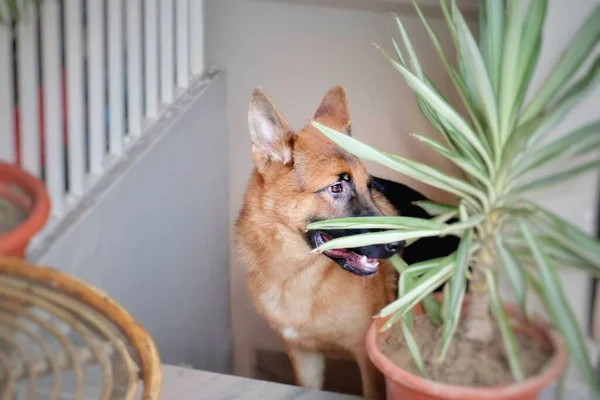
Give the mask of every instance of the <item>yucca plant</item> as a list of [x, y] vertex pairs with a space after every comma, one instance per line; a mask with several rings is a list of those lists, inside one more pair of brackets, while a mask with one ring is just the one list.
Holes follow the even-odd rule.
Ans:
[[[439, 353], [443, 360], [461, 317], [465, 319], [468, 338], [485, 342], [491, 340], [493, 318], [498, 322], [514, 381], [523, 379], [515, 337], [498, 293], [498, 275], [504, 273], [523, 312], [527, 315], [529, 288], [541, 298], [552, 321], [562, 334], [571, 357], [597, 392], [598, 386], [582, 333], [559, 280], [556, 267], [571, 266], [596, 275], [600, 274], [600, 242], [557, 215], [528, 200], [526, 194], [567, 180], [600, 167], [600, 161], [589, 157], [600, 145], [600, 121], [592, 122], [549, 143], [544, 138], [600, 80], [600, 57], [589, 65], [588, 60], [600, 41], [600, 6], [596, 7], [572, 40], [530, 101], [525, 100], [539, 56], [548, 0], [533, 0], [481, 1], [478, 40], [474, 37], [457, 6], [441, 0], [440, 5], [456, 49], [457, 69], [451, 64], [432, 29], [416, 3], [415, 7], [465, 107], [467, 115], [463, 116], [454, 108], [426, 75], [400, 19], [396, 19], [405, 50], [392, 38], [395, 57], [381, 50], [414, 91], [421, 111], [443, 138], [442, 142], [417, 134], [412, 136], [458, 166], [465, 177], [456, 177], [424, 164], [381, 151], [318, 123], [313, 124], [337, 144], [362, 159], [379, 163], [403, 174], [458, 196], [457, 206], [427, 201], [417, 203], [434, 218], [428, 220], [400, 217], [347, 218], [314, 223], [308, 229], [381, 228], [383, 232], [362, 234], [332, 240], [322, 245], [318, 251], [406, 240], [410, 242], [426, 237], [456, 235], [461, 238], [457, 252], [447, 257], [408, 266], [398, 258], [393, 261], [399, 273], [399, 298], [380, 311], [379, 317], [389, 317], [382, 330], [399, 321], [416, 364], [423, 372], [423, 361], [411, 335], [412, 309], [420, 302], [433, 320], [444, 323]], [[472, 305], [463, 317], [461, 308], [468, 282]], [[430, 293], [444, 284], [441, 307]], [[548, 174], [546, 168], [557, 162], [566, 168]], [[580, 75], [581, 65], [588, 68]]]

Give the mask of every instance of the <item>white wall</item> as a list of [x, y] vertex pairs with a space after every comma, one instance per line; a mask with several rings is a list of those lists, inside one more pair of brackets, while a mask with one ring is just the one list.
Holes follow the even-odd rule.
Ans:
[[227, 155], [225, 104], [225, 76], [220, 74], [200, 84], [194, 84], [135, 145], [123, 160], [104, 176], [79, 209], [57, 228], [57, 236], [51, 244], [48, 237], [33, 247], [31, 257], [38, 263], [51, 266], [80, 278], [106, 292], [129, 311], [153, 336], [163, 363], [186, 364], [205, 370], [228, 373], [232, 372], [232, 334], [230, 322], [228, 284], [228, 262]]

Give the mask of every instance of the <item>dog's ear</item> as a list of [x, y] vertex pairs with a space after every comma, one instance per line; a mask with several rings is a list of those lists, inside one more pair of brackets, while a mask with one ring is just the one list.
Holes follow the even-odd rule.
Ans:
[[264, 166], [266, 162], [271, 161], [287, 164], [292, 162], [292, 140], [293, 132], [291, 132], [289, 125], [281, 115], [273, 103], [261, 88], [256, 88], [253, 92], [249, 107], [248, 115], [249, 129], [253, 146], [254, 159], [257, 166]]
[[345, 89], [342, 86], [338, 85], [332, 88], [326, 93], [314, 115], [314, 120], [329, 120], [324, 122], [334, 123], [335, 125], [339, 125], [345, 133], [350, 134], [350, 113]]

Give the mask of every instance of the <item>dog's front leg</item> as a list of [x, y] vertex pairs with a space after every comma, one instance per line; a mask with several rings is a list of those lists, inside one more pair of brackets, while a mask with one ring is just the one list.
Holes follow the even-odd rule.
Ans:
[[385, 385], [383, 377], [379, 371], [375, 368], [365, 351], [362, 348], [361, 350], [354, 352], [355, 357], [360, 370], [362, 383], [363, 395], [366, 398], [372, 400], [379, 400], [385, 398]]
[[292, 346], [288, 346], [288, 354], [293, 365], [297, 383], [299, 386], [321, 390], [323, 386], [325, 365], [325, 356], [321, 353], [308, 351]]

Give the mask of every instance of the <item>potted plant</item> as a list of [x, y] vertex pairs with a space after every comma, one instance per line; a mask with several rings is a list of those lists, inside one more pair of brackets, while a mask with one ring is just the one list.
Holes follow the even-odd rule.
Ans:
[[[598, 168], [600, 161], [589, 157], [600, 145], [600, 122], [591, 123], [548, 143], [542, 139], [600, 80], [600, 58], [581, 74], [577, 74], [600, 41], [600, 6], [596, 7], [529, 102], [524, 101], [538, 59], [547, 1], [484, 1], [480, 10], [478, 43], [457, 7], [443, 0], [439, 3], [455, 46], [458, 69], [453, 68], [417, 4], [416, 9], [459, 94], [468, 115], [464, 116], [454, 109], [423, 70], [400, 19], [396, 17], [406, 54], [392, 38], [396, 56], [383, 52], [414, 91], [421, 111], [444, 139], [444, 143], [418, 134], [413, 136], [460, 167], [465, 177], [451, 176], [435, 168], [379, 150], [318, 123], [313, 123], [330, 139], [359, 158], [375, 162], [457, 196], [456, 206], [428, 201], [417, 203], [433, 217], [429, 220], [401, 217], [346, 218], [310, 224], [309, 229], [381, 228], [381, 232], [356, 235], [327, 241], [317, 251], [405, 240], [409, 243], [423, 237], [455, 235], [461, 238], [457, 251], [450, 256], [407, 266], [398, 256], [393, 263], [399, 273], [398, 299], [380, 311], [369, 332], [366, 344], [372, 361], [386, 375], [388, 398], [532, 399], [562, 373], [569, 355], [584, 375], [597, 397], [600, 393], [581, 330], [567, 300], [556, 271], [558, 266], [572, 266], [597, 275], [600, 270], [600, 242], [559, 216], [526, 199], [528, 193]], [[541, 298], [552, 324], [530, 314], [528, 297], [532, 294]], [[505, 276], [514, 294], [517, 306], [503, 305], [498, 288], [499, 275]], [[546, 167], [557, 161], [564, 162], [559, 172], [547, 172]], [[433, 292], [442, 286], [442, 296], [434, 296]]]
[[47, 221], [50, 213], [50, 199], [44, 184], [34, 176], [12, 164], [0, 162], [0, 255], [24, 257], [26, 248], [33, 236], [41, 230]]

